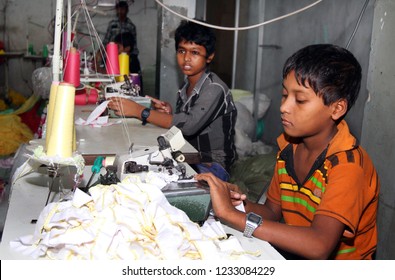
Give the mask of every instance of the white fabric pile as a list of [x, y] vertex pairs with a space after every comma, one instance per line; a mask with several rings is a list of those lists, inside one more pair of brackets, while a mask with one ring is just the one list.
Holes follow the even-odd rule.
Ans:
[[35, 231], [33, 235], [21, 237], [11, 242], [11, 247], [16, 250], [34, 258], [59, 259], [91, 259], [104, 260], [108, 259], [147, 260], [201, 259], [203, 260], [223, 258], [228, 259], [253, 258], [260, 252], [245, 252], [235, 237], [227, 238], [221, 224], [212, 219], [207, 221], [202, 227], [195, 223], [191, 222], [185, 213], [169, 204], [163, 193], [156, 187], [151, 184], [141, 182], [138, 177], [128, 177], [121, 183], [108, 186], [98, 185], [90, 189], [90, 196], [77, 189], [72, 200], [48, 204], [43, 210], [37, 222]]

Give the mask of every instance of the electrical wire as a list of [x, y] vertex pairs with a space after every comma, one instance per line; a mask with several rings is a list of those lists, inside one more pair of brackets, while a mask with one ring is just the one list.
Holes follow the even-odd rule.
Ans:
[[369, 0], [366, 0], [361, 11], [355, 27], [351, 36], [350, 37], [348, 42], [345, 48], [348, 49], [358, 29], [360, 24], [361, 20], [369, 2]]
[[254, 25], [242, 27], [226, 27], [208, 24], [200, 21], [189, 18], [176, 12], [169, 8], [159, 0], [155, 0], [159, 5], [168, 11], [186, 20], [199, 24], [212, 28], [221, 30], [234, 31], [238, 31], [251, 29], [255, 28], [275, 22], [299, 13], [304, 11], [316, 5], [321, 2], [323, 0], [319, 0], [298, 10], [279, 17], [266, 21]]

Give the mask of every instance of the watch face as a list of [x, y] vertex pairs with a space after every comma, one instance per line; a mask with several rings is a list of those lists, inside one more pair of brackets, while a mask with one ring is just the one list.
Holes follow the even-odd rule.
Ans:
[[260, 216], [254, 213], [249, 213], [248, 216], [248, 220], [256, 224], [260, 224], [260, 223], [262, 219]]
[[145, 108], [142, 112], [141, 114], [142, 124], [143, 125], [145, 125], [147, 122], [147, 118], [148, 118], [150, 114], [150, 110], [149, 108]]
[[142, 117], [144, 118], [148, 118], [148, 117], [150, 114], [150, 110], [148, 109], [144, 109], [142, 112]]

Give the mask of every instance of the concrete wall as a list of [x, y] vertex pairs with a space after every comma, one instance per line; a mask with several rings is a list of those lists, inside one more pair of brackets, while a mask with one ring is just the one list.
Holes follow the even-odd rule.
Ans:
[[[177, 64], [176, 57], [174, 35], [175, 30], [178, 26], [182, 18], [164, 9], [159, 9], [158, 12], [161, 19], [161, 24], [158, 29], [158, 66], [157, 70], [158, 84], [158, 90], [157, 95], [163, 100], [175, 105], [177, 96], [176, 93], [183, 80], [183, 74], [181, 73]], [[163, 3], [176, 13], [194, 19], [196, 11], [195, 7], [196, 5], [194, 0], [189, 1], [173, 0], [163, 1]]]
[[[52, 37], [51, 22], [54, 17], [55, 9], [55, 1], [47, 0], [26, 1], [20, 0], [1, 1], [0, 28], [0, 38], [5, 44], [6, 51], [19, 52], [26, 53], [28, 43], [32, 44], [37, 52], [42, 51], [42, 45], [52, 42]], [[36, 66], [36, 61], [19, 58], [14, 58], [8, 60], [9, 78], [9, 87], [27, 96], [32, 93], [31, 74]], [[41, 63], [39, 60], [38, 64], [40, 67]]]
[[[264, 93], [273, 101], [265, 117], [265, 128], [263, 140], [270, 144], [275, 144], [276, 137], [283, 131], [279, 121], [281, 116], [279, 112], [281, 89], [281, 75], [282, 67], [286, 59], [297, 50], [309, 44], [322, 43], [331, 43], [346, 46], [354, 28], [365, 0], [333, 0], [331, 1], [323, 1], [310, 9], [282, 20], [265, 25], [263, 32], [263, 44], [259, 44], [262, 49], [262, 60], [257, 62], [262, 65], [262, 75], [255, 77], [255, 62], [257, 60], [258, 28], [240, 33], [240, 40], [238, 52], [238, 71], [236, 87], [258, 93]], [[361, 131], [364, 104], [367, 97], [366, 81], [369, 58], [373, 11], [373, 1], [370, 1], [358, 30], [349, 48], [361, 63], [363, 70], [363, 81], [359, 99], [347, 118], [349, 120], [351, 129], [359, 139]], [[267, 21], [294, 11], [313, 3], [307, 0], [300, 1], [286, 0], [280, 1], [266, 0], [263, 11], [256, 11], [260, 1], [251, 1], [251, 6], [242, 8], [242, 13], [248, 13], [250, 16], [242, 20], [240, 25], [251, 25], [262, 21], [262, 13], [264, 13], [263, 20]], [[259, 79], [255, 88], [254, 78]], [[242, 61], [249, 62], [244, 65]]]
[[394, 108], [395, 100], [394, 90], [395, 86], [395, 76], [394, 72], [395, 60], [393, 53], [393, 48], [395, 44], [395, 38], [394, 34], [395, 24], [395, 2], [392, 0], [377, 0], [375, 3], [374, 16], [370, 60], [370, 64], [368, 70], [368, 82], [367, 86], [369, 97], [366, 102], [364, 116], [362, 123], [362, 143], [371, 156], [376, 165], [381, 182], [381, 188], [379, 204], [379, 214], [378, 218], [379, 230], [379, 240], [377, 256], [378, 259], [395, 259], [395, 189], [393, 175], [395, 163], [395, 151], [394, 147], [395, 131], [394, 127], [395, 112]]

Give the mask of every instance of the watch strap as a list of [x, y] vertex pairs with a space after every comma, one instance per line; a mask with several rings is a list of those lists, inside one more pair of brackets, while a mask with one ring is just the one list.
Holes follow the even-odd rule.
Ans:
[[247, 222], [245, 229], [243, 233], [243, 236], [250, 238], [251, 238], [253, 233], [257, 227], [257, 224], [256, 226], [251, 224], [248, 224]]
[[150, 112], [150, 108], [145, 108], [141, 113], [141, 115], [142, 125], [146, 125], [147, 121], [148, 116], [149, 118]]

